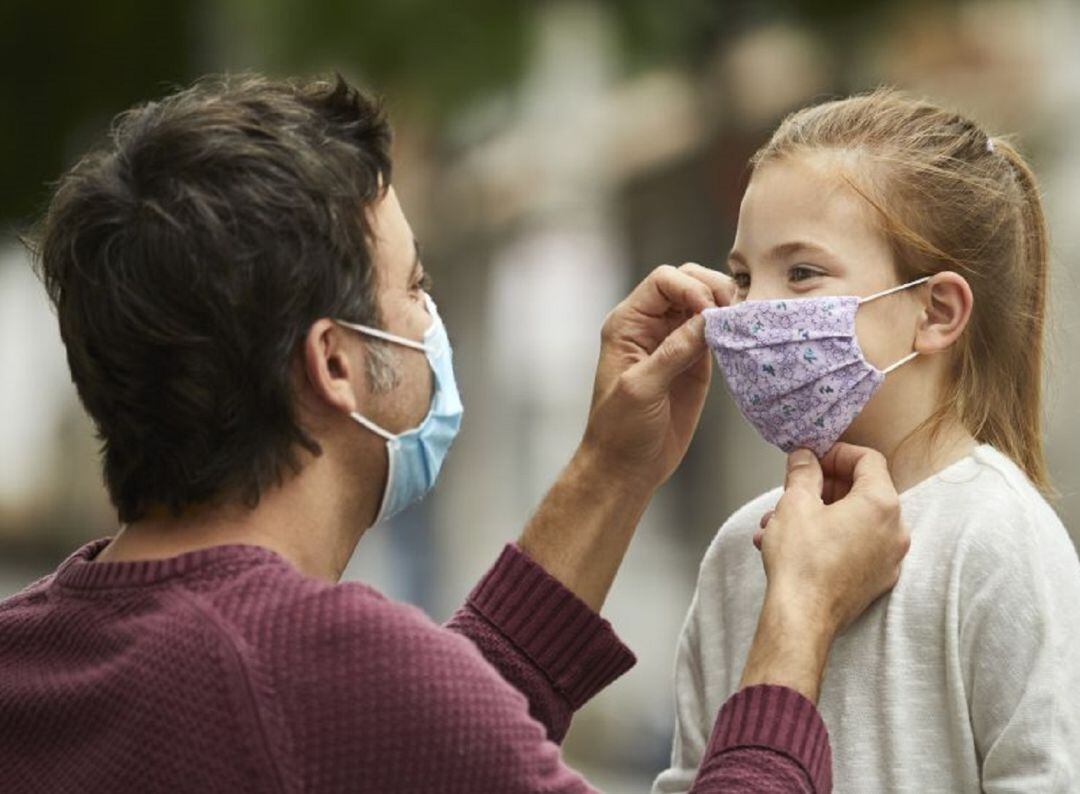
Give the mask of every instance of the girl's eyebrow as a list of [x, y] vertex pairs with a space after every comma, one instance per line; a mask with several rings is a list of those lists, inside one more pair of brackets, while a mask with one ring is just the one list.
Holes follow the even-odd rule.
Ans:
[[803, 252], [807, 252], [824, 255], [828, 257], [834, 257], [834, 254], [826, 247], [812, 242], [804, 241], [794, 241], [778, 245], [771, 249], [768, 255], [769, 258], [778, 260], [787, 258], [795, 254]]
[[[835, 255], [825, 246], [807, 241], [792, 241], [779, 244], [770, 249], [766, 255], [767, 260], [777, 261], [786, 259], [796, 254], [805, 252], [824, 256], [835, 260]], [[728, 266], [734, 263], [746, 268], [750, 266], [742, 253], [733, 248], [729, 253], [727, 259]]]

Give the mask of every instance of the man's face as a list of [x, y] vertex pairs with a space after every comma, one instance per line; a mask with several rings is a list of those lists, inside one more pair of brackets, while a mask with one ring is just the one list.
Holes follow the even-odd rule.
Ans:
[[[432, 320], [425, 307], [425, 291], [428, 280], [420, 260], [419, 248], [392, 186], [383, 198], [371, 207], [369, 217], [374, 239], [372, 257], [376, 275], [377, 304], [386, 331], [412, 340], [421, 341]], [[418, 426], [429, 410], [433, 377], [424, 352], [398, 345], [388, 344], [399, 377], [397, 386], [388, 393], [375, 396], [372, 402], [376, 409], [374, 415], [387, 430], [396, 434]]]

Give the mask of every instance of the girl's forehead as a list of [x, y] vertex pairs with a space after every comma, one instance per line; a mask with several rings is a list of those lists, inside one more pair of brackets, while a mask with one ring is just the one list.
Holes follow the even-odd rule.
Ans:
[[829, 158], [798, 156], [761, 164], [754, 172], [742, 201], [736, 237], [736, 247], [749, 258], [764, 257], [769, 250], [796, 241], [810, 241], [834, 251], [840, 256], [861, 259], [871, 252], [878, 253], [889, 250], [888, 242], [879, 225], [875, 209], [845, 180], [846, 168]]

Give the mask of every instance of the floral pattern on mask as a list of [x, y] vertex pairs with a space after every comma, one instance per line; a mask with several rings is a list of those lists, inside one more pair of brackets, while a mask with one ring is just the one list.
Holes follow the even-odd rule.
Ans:
[[785, 300], [749, 301], [728, 307], [705, 310], [705, 340], [715, 355], [730, 392], [741, 411], [766, 440], [786, 452], [805, 446], [821, 457], [833, 446], [884, 380], [885, 375], [866, 361], [855, 335], [855, 316], [861, 300], [853, 295]]

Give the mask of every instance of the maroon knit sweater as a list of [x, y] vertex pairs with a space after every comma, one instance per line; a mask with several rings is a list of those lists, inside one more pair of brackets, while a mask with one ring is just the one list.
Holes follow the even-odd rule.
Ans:
[[[56, 572], [0, 604], [0, 788], [5, 792], [171, 792], [427, 792], [477, 794], [593, 791], [560, 757], [559, 746], [575, 710], [633, 665], [634, 657], [599, 616], [515, 547], [509, 545], [445, 628], [414, 608], [388, 600], [362, 583], [332, 585], [304, 576], [274, 552], [254, 546], [220, 546], [158, 561], [93, 563], [92, 559], [109, 541], [100, 539], [75, 552]], [[693, 792], [822, 792], [830, 790], [830, 754], [825, 727], [811, 704], [791, 690], [763, 685], [740, 692], [722, 709]]]

